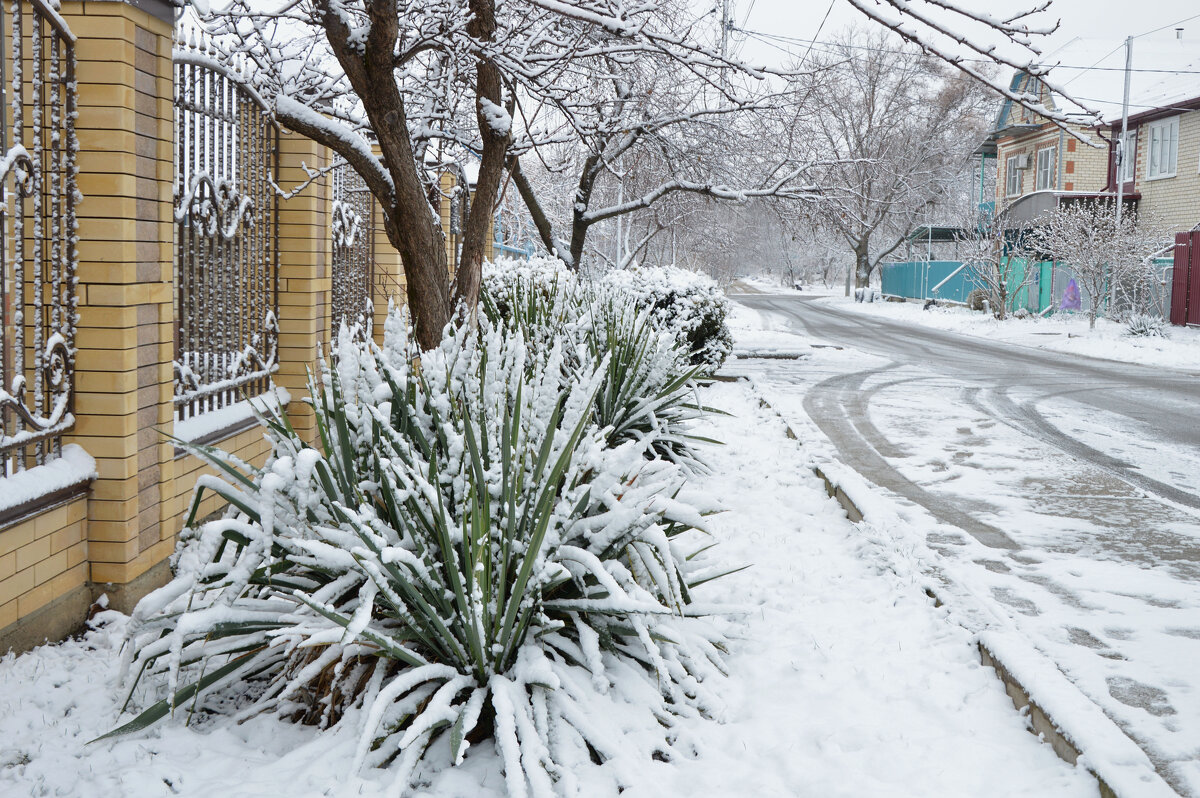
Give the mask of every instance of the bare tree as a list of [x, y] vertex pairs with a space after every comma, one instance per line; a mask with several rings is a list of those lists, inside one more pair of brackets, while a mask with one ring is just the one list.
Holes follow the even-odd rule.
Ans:
[[1033, 267], [1037, 259], [1034, 249], [1030, 246], [1026, 232], [1021, 227], [1010, 224], [1006, 214], [998, 214], [980, 221], [976, 234], [964, 236], [959, 240], [959, 252], [964, 266], [970, 270], [969, 280], [983, 292], [990, 310], [997, 319], [1003, 319], [1016, 310], [1016, 304], [1031, 287], [1038, 282], [1039, 273]]
[[[492, 0], [289, 0], [269, 6], [255, 0], [236, 0], [229, 6], [208, 16], [207, 23], [223, 53], [248, 59], [251, 79], [284, 125], [330, 147], [358, 171], [381, 206], [384, 230], [404, 263], [417, 337], [423, 346], [435, 346], [458, 305], [471, 314], [477, 306], [481, 261], [496, 201], [507, 173], [519, 178], [519, 156], [537, 144], [579, 139], [596, 131], [593, 84], [602, 86], [615, 65], [632, 62], [658, 65], [663, 70], [706, 76], [733, 67], [710, 47], [689, 37], [686, 23], [670, 0], [659, 0], [628, 6], [619, 0], [530, 0], [500, 4]], [[459, 266], [452, 285], [448, 276], [443, 237], [434, 210], [438, 201], [435, 171], [453, 166], [462, 171], [472, 159], [476, 180], [475, 200], [465, 213]]]
[[[743, 88], [762, 76], [762, 71], [729, 61], [706, 71], [650, 58], [630, 63], [611, 61], [609, 71], [584, 92], [592, 102], [585, 115], [581, 107], [570, 121], [579, 134], [578, 146], [562, 150], [531, 143], [529, 152], [509, 161], [513, 180], [529, 208], [546, 248], [577, 269], [587, 249], [588, 234], [613, 220], [622, 247], [636, 226], [645, 232], [631, 241], [631, 250], [617, 252], [610, 259], [623, 262], [659, 234], [674, 227], [666, 219], [685, 217], [698, 206], [695, 199], [741, 203], [760, 197], [814, 197], [805, 177], [807, 165], [788, 133], [769, 148], [758, 147], [756, 122], [764, 113], [777, 111], [784, 98]], [[568, 187], [561, 180], [540, 186], [527, 173], [530, 159], [538, 160], [543, 175], [558, 175], [569, 183], [567, 214], [553, 196]], [[677, 206], [660, 215], [654, 209], [673, 202]], [[640, 213], [641, 221], [628, 224], [622, 218]]]
[[903, 243], [914, 226], [944, 195], [967, 164], [970, 152], [982, 133], [989, 96], [977, 82], [952, 74], [936, 60], [882, 32], [873, 34], [851, 28], [839, 34], [831, 51], [815, 57], [822, 71], [800, 77], [798, 90], [806, 97], [806, 126], [813, 131], [813, 146], [828, 163], [814, 172], [814, 180], [822, 186], [821, 223], [839, 232], [856, 258], [855, 284], [865, 288], [879, 263]]
[[1139, 225], [1136, 211], [1126, 209], [1118, 223], [1113, 202], [1088, 200], [1065, 204], [1039, 217], [1030, 238], [1031, 244], [1054, 260], [1070, 267], [1087, 303], [1089, 329], [1093, 329], [1100, 306], [1120, 284], [1141, 279], [1146, 273], [1144, 263], [1163, 249], [1165, 233], [1153, 224]]
[[[726, 137], [726, 127], [712, 125], [714, 119], [760, 111], [763, 101], [742, 90], [766, 73], [741, 64], [692, 33], [698, 22], [686, 0], [510, 0], [236, 0], [204, 17], [223, 55], [245, 60], [248, 79], [285, 126], [326, 145], [352, 164], [380, 204], [384, 230], [404, 263], [418, 342], [434, 346], [458, 306], [473, 315], [478, 298], [481, 259], [497, 196], [506, 180], [514, 182], [545, 245], [571, 263], [582, 254], [588, 228], [646, 208], [673, 194], [686, 193], [737, 201], [808, 188], [798, 183], [805, 165], [798, 159], [745, 150], [730, 181], [708, 169], [706, 147]], [[965, 70], [977, 72], [962, 53], [998, 58], [989, 46], [964, 33], [955, 52], [940, 43], [959, 26], [991, 30], [1035, 53], [1028, 19], [1037, 9], [996, 19], [963, 11], [951, 0], [851, 0], [868, 15]], [[566, 226], [557, 225], [523, 179], [525, 162], [549, 146], [583, 144]], [[460, 265], [452, 285], [447, 274], [444, 241], [433, 211], [438, 201], [435, 171], [447, 167], [463, 171], [475, 160], [476, 198], [465, 214]], [[620, 174], [622, 156], [641, 146], [661, 151], [661, 180], [622, 201], [593, 207], [593, 188], [608, 175]], [[1037, 99], [993, 82], [997, 90], [1038, 111]]]

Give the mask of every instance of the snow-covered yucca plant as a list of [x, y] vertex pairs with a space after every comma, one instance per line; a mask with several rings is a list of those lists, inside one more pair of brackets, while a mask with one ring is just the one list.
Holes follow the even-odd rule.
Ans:
[[721, 365], [732, 350], [732, 337], [726, 322], [730, 309], [729, 302], [715, 281], [708, 276], [680, 268], [669, 267], [645, 267], [611, 271], [604, 276], [604, 282], [630, 294], [641, 308], [650, 310], [658, 325], [674, 332], [682, 348], [688, 353], [692, 363], [713, 371]]
[[691, 472], [702, 472], [706, 469], [696, 456], [692, 444], [701, 438], [689, 432], [691, 422], [703, 413], [716, 411], [698, 404], [694, 380], [705, 367], [690, 364], [673, 333], [658, 328], [649, 309], [639, 309], [636, 303], [619, 291], [602, 284], [589, 295], [587, 316], [580, 321], [581, 336], [589, 356], [584, 362], [598, 362], [607, 357], [607, 369], [594, 404], [594, 419], [597, 425], [608, 430], [609, 445], [629, 440], [649, 441], [648, 453], [675, 462]]
[[[511, 795], [579, 794], [574, 772], [580, 766], [626, 755], [666, 755], [676, 718], [705, 712], [712, 699], [705, 680], [721, 671], [723, 640], [691, 601], [690, 587], [712, 576], [690, 558], [702, 549], [700, 513], [675, 499], [685, 478], [679, 465], [652, 456], [654, 436], [617, 438], [593, 422], [593, 408], [611, 366], [608, 358], [567, 368], [561, 343], [534, 358], [518, 331], [481, 321], [481, 330], [450, 333], [439, 349], [416, 354], [399, 315], [390, 315], [383, 348], [343, 336], [322, 384], [311, 386], [322, 448], [310, 447], [282, 415], [267, 420], [273, 454], [260, 470], [208, 449], [201, 452], [228, 477], [201, 479], [173, 582], [142, 600], [133, 615], [125, 665], [133, 697], [144, 703], [148, 681], [166, 695], [113, 734], [138, 730], [182, 706], [208, 711], [239, 704], [238, 718], [265, 711], [314, 723], [356, 728], [360, 740], [353, 767], [391, 764], [402, 789], [420, 781], [424, 772], [462, 762], [469, 744], [493, 738]], [[646, 712], [655, 735], [629, 734], [596, 706], [605, 701]], [[212, 490], [231, 503], [225, 517], [194, 527], [201, 492]]]
[[1125, 325], [1126, 329], [1125, 334], [1132, 337], [1167, 337], [1166, 323], [1161, 317], [1154, 314], [1139, 312], [1134, 312], [1129, 315]]
[[529, 262], [506, 260], [485, 264], [482, 304], [492, 323], [510, 326], [513, 334], [521, 334], [532, 351], [545, 353], [552, 341], [562, 345], [565, 368], [583, 371], [574, 378], [584, 380], [588, 369], [607, 358], [607, 366], [594, 403], [593, 422], [608, 431], [609, 446], [630, 439], [649, 441], [649, 455], [664, 457], [696, 473], [704, 470], [691, 445], [701, 439], [687, 431], [691, 422], [707, 409], [696, 402], [695, 379], [706, 367], [692, 364], [675, 331], [634, 293], [608, 282], [593, 283], [582, 281], [555, 260], [546, 258]]

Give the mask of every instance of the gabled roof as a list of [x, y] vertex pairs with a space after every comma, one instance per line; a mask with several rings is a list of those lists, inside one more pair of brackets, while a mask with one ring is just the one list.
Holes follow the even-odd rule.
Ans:
[[[1097, 112], [1108, 125], [1121, 119], [1126, 53], [1123, 40], [1077, 38], [1046, 54], [1043, 63], [1051, 67], [1049, 79], [1077, 102], [1071, 102], [1056, 91], [1048, 99], [1054, 108], [1082, 118], [1088, 111]], [[1195, 33], [1189, 38], [1178, 39], [1172, 30], [1134, 39], [1130, 94], [1130, 116], [1200, 98], [1200, 36]], [[1005, 99], [996, 120], [996, 133], [1004, 127], [1013, 103]], [[1027, 84], [1027, 74], [1019, 71], [1013, 75], [1011, 88], [1015, 91]]]

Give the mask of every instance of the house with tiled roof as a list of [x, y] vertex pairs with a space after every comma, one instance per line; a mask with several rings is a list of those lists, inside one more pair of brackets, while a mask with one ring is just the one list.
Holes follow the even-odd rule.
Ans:
[[[1036, 76], [1020, 70], [1013, 75], [1010, 89], [1030, 96], [1043, 106], [1068, 116], [1063, 126], [1006, 98], [1000, 105], [993, 129], [979, 150], [981, 156], [995, 158], [995, 209], [1007, 212], [1011, 220], [1030, 220], [1062, 201], [1081, 198], [1116, 198], [1126, 54], [1123, 41], [1076, 39], [1046, 55], [1057, 92]], [[1200, 40], [1184, 39], [1181, 31], [1169, 31], [1156, 37], [1135, 39], [1131, 73], [1126, 160], [1121, 170], [1123, 202], [1176, 231], [1192, 229], [1200, 220]]]

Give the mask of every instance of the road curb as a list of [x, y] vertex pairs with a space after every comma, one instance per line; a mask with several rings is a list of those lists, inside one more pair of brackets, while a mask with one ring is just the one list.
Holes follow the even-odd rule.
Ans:
[[[978, 644], [982, 664], [992, 668], [1018, 711], [1030, 708], [1026, 715], [1031, 727], [1031, 732], [1037, 734], [1043, 741], [1048, 743], [1059, 758], [1074, 766], [1078, 764], [1082, 754], [1068, 737], [1061, 726], [1033, 699], [1025, 686], [1013, 676], [1000, 659], [982, 640]], [[1087, 767], [1088, 772], [1097, 780], [1101, 798], [1131, 798], [1119, 795], [1093, 767]]]
[[[1054, 687], [1073, 691], [1093, 709], [1091, 729], [1074, 729], [1056, 719], [1054, 711], [1035, 699], [1029, 685], [1031, 680], [1017, 675], [1032, 669], [1027, 658], [1016, 653], [1016, 646], [1006, 643], [1002, 637], [983, 634], [977, 641], [981, 663], [994, 671], [1014, 705], [1028, 720], [1031, 732], [1050, 745], [1055, 754], [1072, 766], [1082, 765], [1097, 781], [1101, 798], [1166, 798], [1179, 796], [1154, 770], [1144, 752], [1071, 683], [1047, 659], [1046, 667], [1053, 670], [1053, 674], [1041, 674], [1043, 683], [1059, 682]], [[851, 522], [869, 521], [868, 516], [836, 479], [830, 477], [819, 464], [812, 463], [812, 471], [824, 483], [827, 494], [838, 502]], [[1098, 740], [1103, 751], [1114, 752], [1123, 761], [1110, 767], [1109, 763], [1094, 761], [1082, 753], [1076, 742], [1082, 739]], [[801, 440], [786, 418], [761, 394], [757, 398], [761, 407], [774, 413], [784, 425], [786, 437], [797, 441]], [[926, 592], [938, 607], [944, 603], [935, 590], [927, 587]], [[1013, 653], [997, 651], [1001, 648], [1013, 648]], [[1019, 669], [1015, 664], [1023, 660]]]

